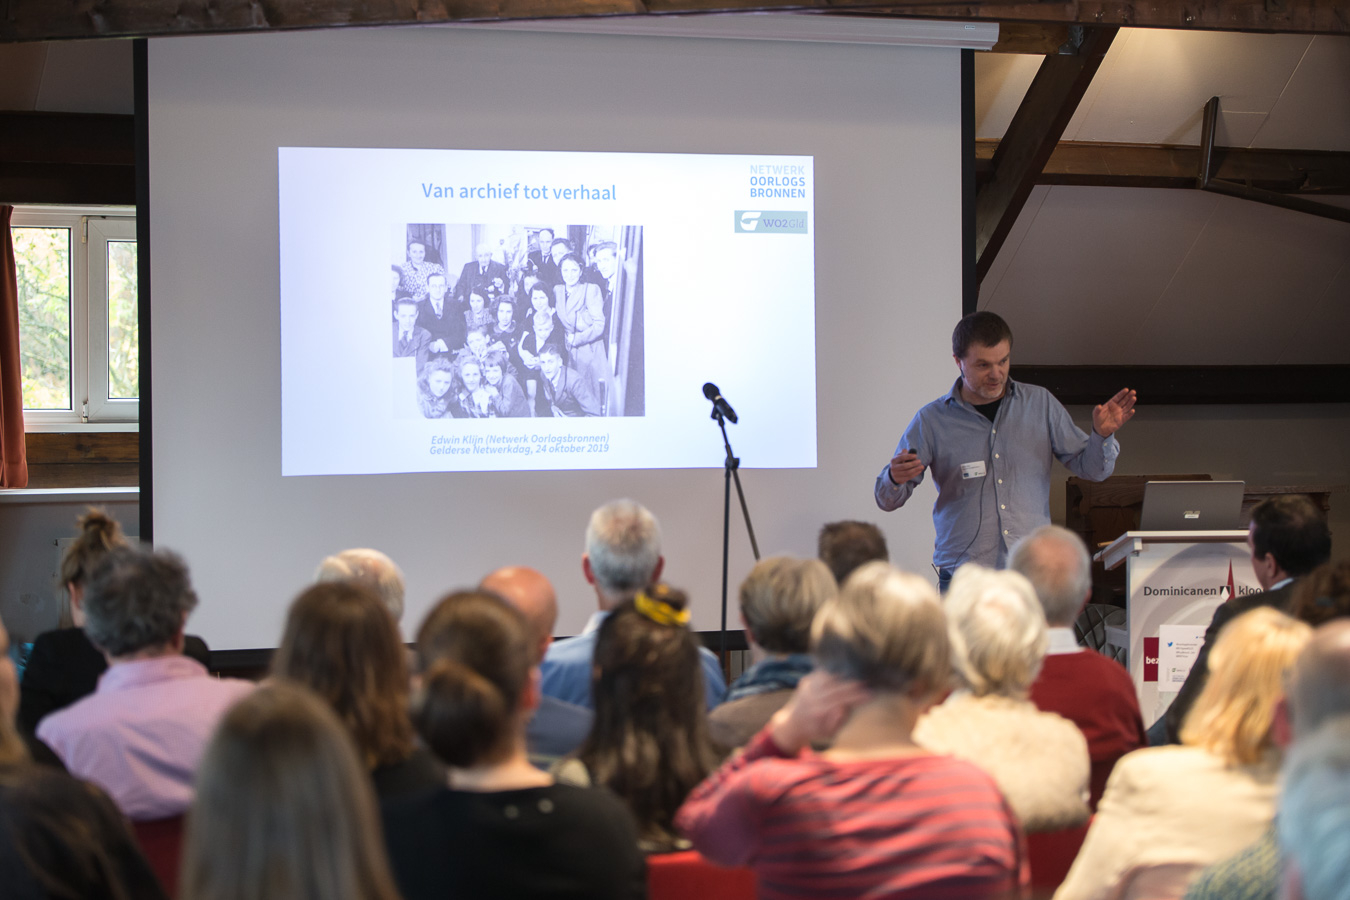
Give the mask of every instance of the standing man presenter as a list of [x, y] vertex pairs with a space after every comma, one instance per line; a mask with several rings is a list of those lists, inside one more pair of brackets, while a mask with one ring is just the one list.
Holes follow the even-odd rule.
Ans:
[[1093, 410], [1093, 427], [1090, 435], [1077, 428], [1062, 405], [1043, 387], [1015, 382], [1008, 377], [1013, 336], [1005, 320], [992, 312], [977, 312], [960, 319], [953, 333], [952, 350], [960, 375], [948, 394], [924, 406], [909, 424], [892, 458], [876, 479], [875, 498], [880, 509], [891, 512], [905, 504], [930, 467], [939, 493], [933, 511], [937, 539], [933, 560], [943, 592], [956, 568], [969, 560], [991, 567], [1002, 567], [1017, 540], [1049, 522], [1049, 481], [1054, 458], [1084, 480], [1099, 481], [1111, 476], [1120, 447], [1113, 434], [1135, 414], [1136, 393], [1126, 388]]

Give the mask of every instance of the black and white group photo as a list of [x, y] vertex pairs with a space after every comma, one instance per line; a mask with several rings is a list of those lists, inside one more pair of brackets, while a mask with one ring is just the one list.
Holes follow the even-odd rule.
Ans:
[[393, 357], [416, 362], [395, 366], [395, 413], [405, 417], [446, 418], [641, 416], [645, 415], [642, 256], [641, 226], [434, 224], [411, 223], [395, 227], [395, 261], [391, 263]]

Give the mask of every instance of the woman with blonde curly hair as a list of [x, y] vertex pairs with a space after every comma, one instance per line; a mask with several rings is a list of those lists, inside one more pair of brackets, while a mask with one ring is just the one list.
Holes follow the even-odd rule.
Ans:
[[1257, 840], [1269, 827], [1274, 814], [1281, 755], [1272, 738], [1271, 727], [1286, 675], [1311, 636], [1311, 627], [1271, 608], [1260, 608], [1238, 617], [1226, 626], [1209, 656], [1209, 679], [1181, 728], [1181, 746], [1147, 748], [1124, 756], [1114, 769], [1083, 847], [1054, 900], [1107, 900], [1111, 898], [1180, 898], [1199, 869], [1231, 856]]
[[1091, 759], [1085, 737], [1074, 723], [1054, 713], [1039, 711], [1029, 699], [1029, 691], [1041, 667], [1049, 643], [1044, 612], [1029, 581], [1017, 572], [989, 570], [969, 563], [956, 571], [944, 603], [958, 690], [920, 719], [914, 730], [916, 742], [936, 752], [949, 753], [981, 767], [995, 779], [1027, 833], [1060, 830], [1086, 822]]

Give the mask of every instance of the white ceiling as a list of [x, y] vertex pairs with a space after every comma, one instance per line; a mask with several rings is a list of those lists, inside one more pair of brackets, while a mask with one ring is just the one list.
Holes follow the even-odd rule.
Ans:
[[[1055, 186], [1035, 189], [981, 287], [980, 307], [1001, 313], [1017, 331], [1017, 362], [1053, 365], [1347, 363], [1344, 335], [1350, 327], [1350, 224], [1199, 191]], [[1197, 145], [1203, 103], [1219, 95], [1221, 115], [1215, 140], [1222, 146], [1350, 151], [1350, 38], [1122, 30], [1065, 132], [1065, 140]], [[979, 53], [976, 58], [977, 136], [1000, 138], [1036, 72], [1041, 57]], [[1350, 197], [1328, 201], [1350, 207]]]
[[[1123, 29], [1118, 35], [1063, 136], [1064, 140], [1197, 145], [1203, 107], [1210, 97], [1219, 95], [1221, 116], [1216, 135], [1219, 145], [1284, 149], [1350, 150], [1350, 37], [1340, 37]], [[978, 138], [1000, 138], [1038, 69], [1041, 56], [976, 54], [976, 125]]]
[[1017, 362], [1052, 365], [1347, 363], [1345, 336], [1350, 328], [1350, 224], [1200, 191], [1055, 186], [1036, 188], [981, 288], [980, 305], [1007, 318], [1017, 334]]

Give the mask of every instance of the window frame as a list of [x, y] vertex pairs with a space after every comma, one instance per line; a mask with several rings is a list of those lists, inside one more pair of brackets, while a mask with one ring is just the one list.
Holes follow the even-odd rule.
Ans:
[[135, 207], [81, 207], [16, 205], [11, 222], [12, 227], [68, 228], [71, 236], [70, 256], [71, 410], [24, 410], [25, 432], [139, 430], [139, 401], [110, 398], [107, 257], [109, 243], [136, 239]]

